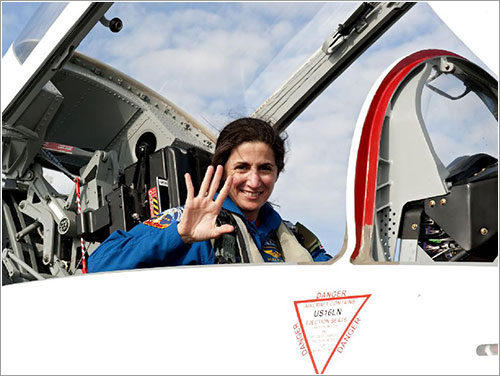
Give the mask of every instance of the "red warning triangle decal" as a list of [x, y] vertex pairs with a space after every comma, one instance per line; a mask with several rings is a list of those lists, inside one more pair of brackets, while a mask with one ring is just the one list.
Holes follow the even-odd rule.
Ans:
[[337, 351], [341, 352], [356, 328], [359, 321], [358, 315], [361, 310], [371, 295], [364, 295], [330, 298], [306, 300], [294, 302], [299, 322], [312, 363], [316, 374], [324, 373], [332, 357]]

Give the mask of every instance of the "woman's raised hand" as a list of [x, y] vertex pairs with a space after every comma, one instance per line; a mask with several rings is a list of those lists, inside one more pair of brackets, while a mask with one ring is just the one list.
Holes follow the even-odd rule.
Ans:
[[189, 244], [194, 242], [217, 238], [222, 234], [234, 231], [234, 226], [226, 224], [219, 226], [216, 225], [216, 220], [225, 199], [228, 195], [232, 180], [231, 176], [227, 177], [224, 185], [215, 201], [213, 199], [221, 180], [223, 173], [223, 167], [218, 165], [214, 175], [214, 166], [209, 166], [202, 182], [198, 195], [194, 197], [194, 188], [189, 173], [185, 173], [185, 180], [187, 188], [187, 198], [183, 214], [177, 227], [179, 234], [184, 242]]

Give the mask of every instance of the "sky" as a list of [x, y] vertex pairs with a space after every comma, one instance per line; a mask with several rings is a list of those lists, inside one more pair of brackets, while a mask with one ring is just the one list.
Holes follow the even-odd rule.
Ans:
[[[150, 87], [180, 107], [216, 133], [228, 122], [241, 116], [249, 116], [301, 66], [321, 46], [323, 42], [349, 15], [360, 3], [316, 2], [244, 2], [150, 3], [123, 2], [114, 4], [106, 15], [108, 19], [119, 16], [124, 24], [123, 30], [115, 35], [98, 23], [77, 50], [106, 63]], [[342, 248], [346, 219], [346, 178], [351, 140], [358, 115], [370, 88], [387, 67], [399, 58], [421, 49], [438, 48], [453, 51], [481, 65], [479, 60], [441, 21], [425, 2], [419, 3], [319, 96], [287, 129], [288, 149], [285, 170], [280, 176], [271, 199], [284, 219], [303, 223], [318, 236], [329, 253], [336, 254]], [[485, 151], [497, 157], [498, 128], [493, 118], [486, 113], [474, 111], [480, 104], [469, 95], [462, 103], [452, 103], [434, 95], [426, 94], [422, 101], [425, 120], [436, 150], [445, 165], [458, 156]], [[2, 2], [2, 56], [36, 10], [38, 2]], [[445, 87], [458, 86], [454, 83], [444, 82]]]

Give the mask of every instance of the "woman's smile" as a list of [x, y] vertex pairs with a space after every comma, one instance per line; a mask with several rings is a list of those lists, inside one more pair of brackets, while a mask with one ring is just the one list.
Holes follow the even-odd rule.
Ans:
[[251, 199], [255, 199], [259, 197], [259, 195], [263, 193], [262, 191], [255, 192], [243, 190], [240, 191], [246, 196]]

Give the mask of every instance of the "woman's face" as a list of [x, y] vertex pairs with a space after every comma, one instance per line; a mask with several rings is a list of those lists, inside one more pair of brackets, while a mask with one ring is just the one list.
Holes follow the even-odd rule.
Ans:
[[251, 221], [256, 220], [260, 209], [267, 201], [271, 194], [278, 176], [278, 172], [273, 150], [265, 143], [261, 142], [245, 142], [236, 147], [232, 150], [229, 158], [224, 167], [224, 177], [233, 176], [233, 181], [229, 195], [245, 216]]

